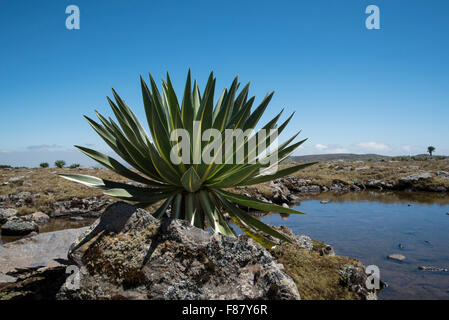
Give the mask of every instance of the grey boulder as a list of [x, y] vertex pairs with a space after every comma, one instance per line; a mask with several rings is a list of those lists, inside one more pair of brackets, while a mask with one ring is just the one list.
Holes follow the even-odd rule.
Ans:
[[192, 226], [184, 220], [158, 220], [146, 211], [122, 202], [118, 202], [108, 207], [103, 214], [71, 247], [69, 253], [70, 263], [80, 268], [80, 285], [78, 290], [71, 290], [64, 285], [56, 297], [62, 299], [222, 299], [301, 299], [294, 281], [282, 271], [283, 266], [278, 264], [267, 250], [243, 238], [233, 238], [207, 232]]
[[25, 270], [40, 268], [52, 268], [64, 265], [63, 261], [67, 261], [67, 253], [70, 246], [88, 227], [77, 229], [68, 229], [59, 231], [40, 234], [11, 242], [0, 246], [0, 273], [7, 274], [15, 274]]
[[8, 219], [16, 215], [17, 214], [17, 210], [13, 208], [0, 208], [0, 224], [1, 224], [5, 223]]
[[7, 222], [2, 225], [1, 230], [2, 235], [19, 236], [26, 235], [32, 232], [38, 232], [38, 226], [34, 222], [26, 221], [20, 218], [14, 216], [14, 217], [8, 219]]
[[28, 221], [33, 222], [39, 225], [42, 224], [49, 222], [50, 218], [48, 215], [42, 212], [37, 212], [21, 217], [25, 220]]
[[414, 182], [420, 180], [426, 180], [431, 178], [432, 177], [431, 173], [427, 172], [422, 172], [424, 173], [420, 173], [412, 174], [408, 176], [400, 178], [399, 181], [403, 183]]

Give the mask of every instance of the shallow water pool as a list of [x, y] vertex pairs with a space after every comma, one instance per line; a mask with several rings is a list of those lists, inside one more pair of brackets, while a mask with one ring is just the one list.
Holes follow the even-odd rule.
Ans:
[[[308, 213], [304, 215], [291, 215], [282, 217], [275, 214], [261, 218], [266, 223], [277, 225], [285, 225], [298, 234], [306, 234], [333, 246], [337, 254], [357, 258], [366, 265], [377, 265], [380, 269], [381, 277], [389, 286], [380, 293], [379, 299], [449, 299], [449, 272], [435, 272], [418, 270], [419, 266], [432, 266], [449, 268], [449, 195], [427, 193], [383, 192], [354, 192], [345, 194], [322, 193], [316, 196], [306, 196], [295, 209]], [[391, 253], [399, 253], [406, 256], [405, 262], [398, 262], [385, 258]], [[320, 203], [321, 200], [330, 200], [327, 204]]]

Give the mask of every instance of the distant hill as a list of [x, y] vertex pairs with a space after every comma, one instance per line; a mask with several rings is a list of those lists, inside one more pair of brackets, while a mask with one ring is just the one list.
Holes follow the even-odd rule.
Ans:
[[305, 162], [326, 161], [339, 160], [341, 159], [347, 161], [371, 161], [390, 160], [392, 157], [375, 154], [362, 154], [340, 153], [335, 154], [318, 154], [314, 155], [296, 156], [291, 156], [289, 159], [290, 162]]
[[438, 160], [449, 159], [449, 156], [440, 156], [436, 155], [431, 157], [426, 154], [422, 154], [411, 156], [387, 156], [375, 154], [362, 154], [340, 153], [335, 154], [318, 154], [314, 155], [294, 156], [289, 157], [285, 162], [313, 162], [317, 161], [321, 162], [338, 160], [351, 161], [386, 161], [390, 160], [401, 161], [421, 161], [433, 159]]

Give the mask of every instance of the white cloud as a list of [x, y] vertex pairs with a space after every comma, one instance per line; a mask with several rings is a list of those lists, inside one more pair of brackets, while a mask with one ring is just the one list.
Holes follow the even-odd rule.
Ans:
[[390, 148], [387, 144], [375, 142], [360, 142], [362, 143], [358, 143], [357, 146], [364, 149], [378, 151], [382, 151], [389, 150]]
[[349, 150], [345, 148], [339, 147], [334, 148], [329, 150], [328, 149], [329, 153], [349, 153]]
[[324, 150], [328, 148], [326, 145], [321, 144], [317, 144], [316, 143], [315, 148], [319, 150]]
[[48, 151], [53, 150], [60, 149], [64, 148], [62, 146], [55, 144], [50, 144], [52, 145], [46, 144], [43, 144], [39, 145], [32, 145], [25, 147], [29, 150], [38, 151]]

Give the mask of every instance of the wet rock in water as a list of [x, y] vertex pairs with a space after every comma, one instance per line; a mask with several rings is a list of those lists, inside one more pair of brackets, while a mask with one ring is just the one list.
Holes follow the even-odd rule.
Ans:
[[329, 200], [321, 200], [320, 202], [321, 204], [325, 204], [329, 203]]
[[401, 261], [401, 262], [405, 260], [407, 258], [403, 255], [401, 254], [391, 254], [387, 256], [387, 258], [392, 260]]
[[20, 218], [16, 217], [12, 217], [7, 220], [7, 222], [2, 225], [1, 230], [2, 235], [18, 236], [25, 235], [26, 235], [34, 231], [35, 232], [39, 231], [38, 230], [38, 225], [33, 222], [26, 221]]
[[404, 248], [403, 244], [400, 243], [398, 246], [399, 248], [403, 249]]
[[418, 269], [424, 271], [441, 272], [449, 272], [448, 268], [439, 267], [429, 266], [419, 266]]
[[73, 216], [69, 218], [70, 220], [77, 221], [83, 221], [84, 219], [83, 217], [77, 216]]
[[39, 225], [40, 224], [44, 224], [48, 222], [49, 222], [50, 218], [48, 215], [42, 212], [36, 212], [31, 214], [23, 216], [21, 217], [26, 221], [28, 221], [33, 222]]
[[17, 214], [17, 210], [13, 208], [0, 208], [0, 224], [1, 224], [5, 223], [8, 219], [16, 215]]
[[432, 177], [431, 173], [427, 172], [422, 172], [424, 173], [420, 173], [412, 174], [408, 176], [400, 178], [399, 181], [400, 182], [404, 183], [415, 182], [419, 180], [426, 180], [431, 178]]
[[63, 286], [57, 297], [61, 299], [113, 299], [119, 297], [125, 299], [300, 299], [296, 285], [292, 279], [284, 273], [268, 251], [243, 238], [232, 238], [216, 234], [212, 234], [192, 226], [183, 220], [158, 220], [146, 211], [122, 202], [118, 202], [108, 207], [101, 217], [72, 245], [69, 254], [70, 261], [81, 269], [80, 288], [74, 292]]

